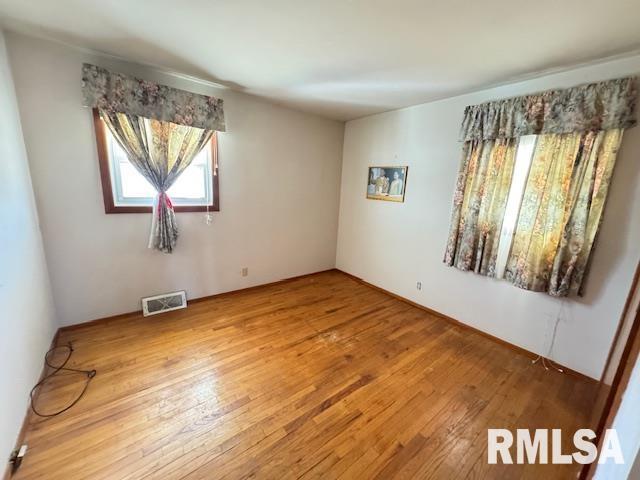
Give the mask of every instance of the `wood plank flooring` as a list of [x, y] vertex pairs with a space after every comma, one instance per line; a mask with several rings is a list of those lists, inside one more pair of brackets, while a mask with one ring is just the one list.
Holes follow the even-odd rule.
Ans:
[[[58, 344], [72, 342], [75, 349], [70, 365], [99, 371], [81, 401], [69, 411], [48, 420], [30, 416], [26, 436], [30, 451], [14, 479], [228, 479], [251, 478], [282, 479], [354, 479], [575, 478], [577, 466], [489, 466], [486, 462], [486, 428], [562, 428], [566, 431], [587, 427], [596, 382], [544, 370], [521, 354], [476, 333], [450, 323], [360, 283], [339, 272], [332, 271], [191, 304], [188, 309], [146, 318], [136, 315], [61, 333]], [[42, 391], [37, 405], [50, 412], [74, 397], [82, 386], [82, 377], [64, 374]]]

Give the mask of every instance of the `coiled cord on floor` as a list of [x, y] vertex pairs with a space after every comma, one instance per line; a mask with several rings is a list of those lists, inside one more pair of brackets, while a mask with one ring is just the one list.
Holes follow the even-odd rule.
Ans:
[[[41, 380], [33, 387], [30, 393], [30, 403], [32, 411], [37, 415], [41, 417], [54, 417], [72, 408], [82, 398], [86, 391], [89, 384], [96, 374], [96, 370], [83, 370], [65, 367], [71, 357], [73, 350], [71, 342], [66, 345], [56, 346], [47, 351], [44, 358], [46, 366], [54, 370], [49, 373], [45, 374]], [[86, 382], [83, 389], [74, 401], [64, 408], [53, 413], [42, 413], [37, 410], [34, 403], [34, 396], [38, 388], [42, 386], [45, 382], [53, 377], [61, 371], [66, 371], [83, 374], [87, 376]], [[63, 362], [58, 366], [52, 364], [50, 360], [50, 354], [62, 348], [68, 349], [67, 355]]]

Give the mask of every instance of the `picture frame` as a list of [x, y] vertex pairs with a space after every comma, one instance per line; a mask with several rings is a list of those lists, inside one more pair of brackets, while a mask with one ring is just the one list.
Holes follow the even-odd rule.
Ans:
[[408, 166], [368, 166], [366, 199], [387, 201], [403, 203], [405, 196], [408, 168]]

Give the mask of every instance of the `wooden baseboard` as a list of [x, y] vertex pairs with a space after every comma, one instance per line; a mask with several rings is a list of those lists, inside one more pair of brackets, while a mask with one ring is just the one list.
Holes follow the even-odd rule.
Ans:
[[[539, 355], [524, 348], [511, 343], [471, 326], [451, 317], [370, 283], [356, 276], [337, 268], [333, 268], [325, 270], [297, 276], [283, 279], [276, 281], [245, 288], [215, 294], [187, 300], [191, 303], [196, 303], [220, 297], [244, 293], [254, 290], [273, 286], [290, 282], [304, 278], [331, 271], [337, 271], [347, 276], [360, 283], [375, 289], [460, 327], [474, 332], [511, 349], [530, 358], [536, 359]], [[94, 325], [113, 321], [142, 314], [141, 310], [98, 319], [59, 328], [57, 335], [63, 332], [67, 332]], [[599, 383], [598, 380], [576, 371], [547, 358], [547, 360], [560, 368], [566, 373], [586, 380], [590, 382]]]
[[[210, 295], [188, 299], [188, 303], [196, 303], [208, 300], [247, 292], [258, 289], [265, 288], [294, 281], [319, 274], [337, 270], [334, 268], [329, 269], [287, 278], [267, 283]], [[105, 323], [133, 316], [142, 315], [142, 310], [135, 311], [97, 319], [71, 325], [60, 327], [57, 334], [87, 327], [98, 324]]]
[[[524, 348], [511, 343], [460, 321], [430, 308], [417, 303], [385, 289], [370, 283], [356, 276], [342, 270], [336, 268], [336, 270], [346, 275], [356, 281], [386, 294], [397, 299], [462, 328], [471, 331], [509, 348], [532, 359], [537, 359], [539, 355]], [[566, 373], [596, 384], [600, 382], [599, 381], [582, 373], [576, 371], [545, 357], [545, 359], [562, 369]]]

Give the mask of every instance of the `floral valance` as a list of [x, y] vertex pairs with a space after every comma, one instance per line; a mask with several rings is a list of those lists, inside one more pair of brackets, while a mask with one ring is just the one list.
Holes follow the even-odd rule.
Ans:
[[463, 141], [518, 137], [523, 135], [549, 133], [559, 134], [633, 127], [636, 122], [635, 114], [636, 96], [636, 77], [630, 77], [583, 85], [566, 89], [548, 91], [536, 94], [490, 102], [466, 107], [459, 140]]
[[82, 82], [83, 106], [96, 107], [110, 113], [123, 113], [205, 129], [219, 131], [225, 131], [223, 100], [208, 96], [193, 93], [118, 73], [112, 72], [104, 68], [89, 64], [82, 64]]

